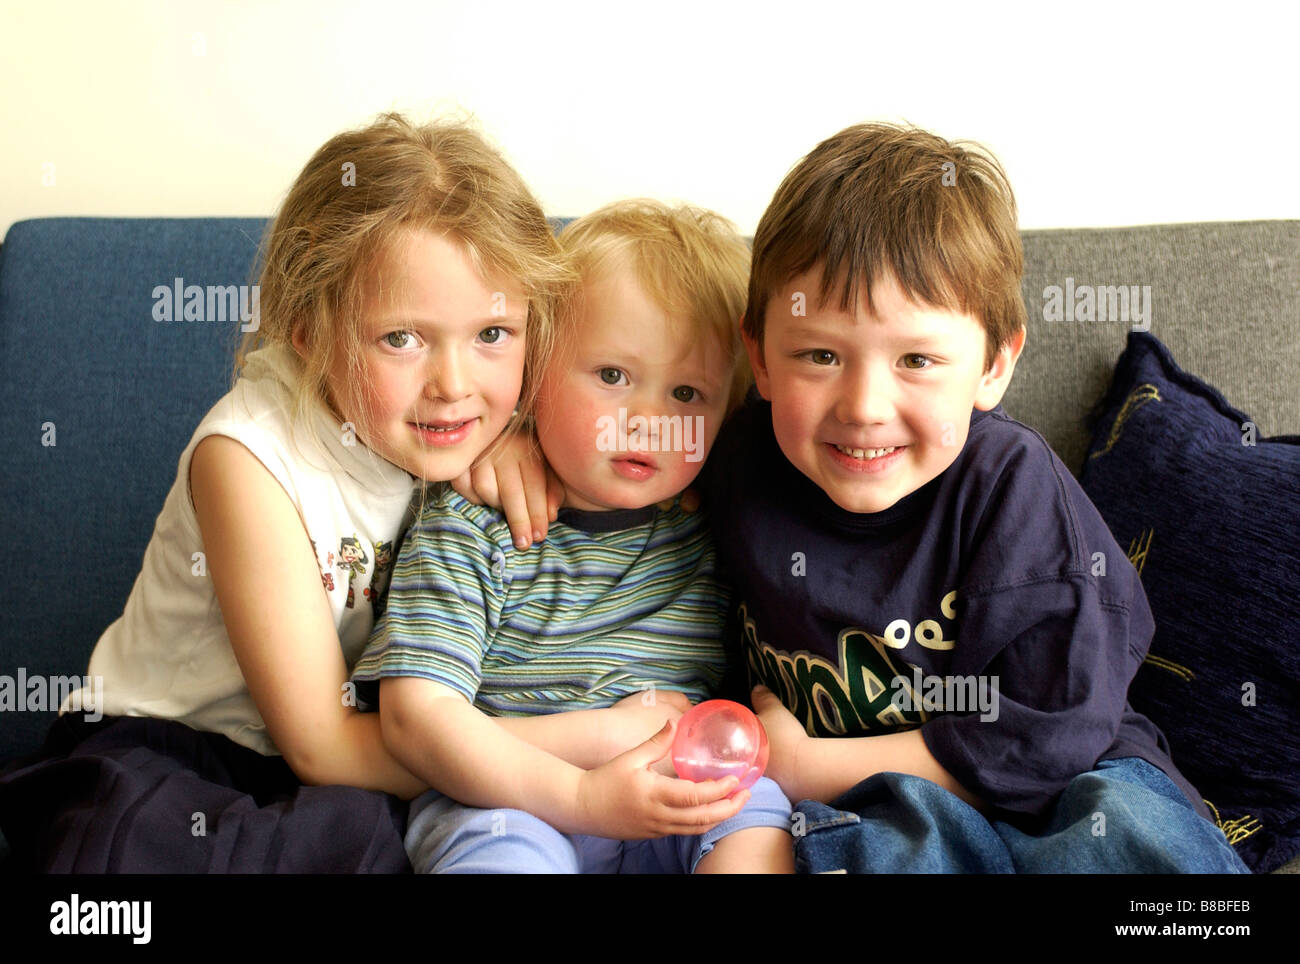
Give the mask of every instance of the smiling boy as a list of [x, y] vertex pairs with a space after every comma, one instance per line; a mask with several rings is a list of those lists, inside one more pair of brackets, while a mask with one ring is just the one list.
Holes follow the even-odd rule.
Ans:
[[[743, 335], [760, 392], [727, 424], [715, 447], [706, 486], [720, 552], [738, 593], [741, 652], [772, 747], [769, 772], [798, 805], [795, 826], [800, 871], [1244, 871], [1195, 791], [1171, 764], [1163, 734], [1127, 704], [1127, 688], [1148, 648], [1154, 625], [1137, 574], [1072, 476], [1038, 434], [1009, 418], [999, 406], [1025, 342], [1021, 250], [1012, 191], [998, 163], [982, 152], [912, 129], [874, 123], [850, 128], [820, 144], [786, 177], [758, 226]], [[981, 711], [953, 699], [974, 687], [998, 697]]]

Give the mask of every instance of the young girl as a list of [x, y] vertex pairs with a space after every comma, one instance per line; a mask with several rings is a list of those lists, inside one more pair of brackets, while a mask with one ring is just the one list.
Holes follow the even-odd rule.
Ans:
[[551, 339], [551, 299], [573, 279], [540, 208], [514, 170], [473, 132], [459, 126], [416, 126], [389, 114], [368, 127], [334, 137], [306, 164], [269, 231], [260, 283], [261, 327], [240, 346], [234, 388], [205, 416], [184, 452], [124, 614], [98, 640], [88, 673], [104, 679], [104, 720], [94, 725], [68, 714], [55, 723], [42, 760], [0, 780], [0, 819], [17, 861], [49, 872], [396, 871], [408, 869], [401, 842], [405, 807], [387, 794], [410, 798], [425, 787], [384, 749], [377, 716], [357, 713], [348, 678], [374, 621], [417, 480], [448, 480], [461, 476], [531, 400], [530, 377], [546, 357]]

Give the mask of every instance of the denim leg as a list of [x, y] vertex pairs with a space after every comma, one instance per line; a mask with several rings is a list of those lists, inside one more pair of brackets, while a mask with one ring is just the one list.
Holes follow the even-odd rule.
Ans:
[[868, 778], [828, 805], [808, 799], [796, 806], [794, 823], [796, 870], [800, 873], [1013, 873], [1012, 859], [1000, 837], [979, 812], [958, 797], [928, 780], [902, 773], [881, 773]]
[[1095, 770], [1076, 776], [1058, 798], [1043, 829], [1031, 835], [1001, 820], [991, 822], [954, 795], [927, 780], [898, 773], [876, 774], [829, 805], [803, 800], [795, 810], [796, 868], [801, 873], [845, 872], [862, 873], [1250, 873], [1219, 829], [1194, 811], [1182, 792], [1157, 767], [1135, 757], [1101, 762]]
[[1019, 873], [1250, 873], [1218, 827], [1195, 812], [1179, 788], [1159, 769], [1138, 757], [1100, 762], [1095, 770], [1076, 776], [1060, 795], [1046, 827], [1038, 835], [1029, 835], [1001, 821], [993, 825], [1004, 841]]

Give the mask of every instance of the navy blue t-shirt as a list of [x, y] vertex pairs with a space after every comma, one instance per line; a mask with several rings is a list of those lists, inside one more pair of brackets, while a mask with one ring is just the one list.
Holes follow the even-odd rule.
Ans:
[[701, 479], [724, 571], [737, 589], [739, 649], [751, 683], [767, 685], [815, 737], [866, 736], [919, 726], [929, 751], [961, 784], [999, 809], [1040, 819], [1072, 778], [1106, 759], [1139, 756], [1167, 773], [1204, 817], [1210, 816], [1199, 795], [1171, 763], [1164, 734], [1127, 704], [1127, 690], [1148, 649], [1155, 626], [1138, 575], [1087, 496], [1040, 435], [1001, 411], [973, 412], [968, 441], [947, 471], [881, 513], [851, 513], [841, 508], [785, 458], [773, 436], [770, 404], [753, 396], [724, 426]]

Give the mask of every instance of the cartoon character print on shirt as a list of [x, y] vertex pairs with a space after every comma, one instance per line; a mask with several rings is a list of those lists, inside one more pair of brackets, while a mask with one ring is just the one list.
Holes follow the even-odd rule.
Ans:
[[321, 574], [322, 584], [326, 592], [332, 592], [334, 588], [334, 582], [332, 570], [334, 555], [332, 551], [327, 554], [327, 561], [325, 567], [320, 567], [319, 562], [319, 554], [314, 539], [309, 539], [313, 549], [313, 554], [317, 559]]
[[346, 608], [355, 608], [355, 603], [354, 581], [357, 574], [366, 574], [367, 570], [365, 565], [369, 560], [361, 543], [354, 535], [350, 537], [344, 537], [340, 540], [338, 569], [348, 573], [348, 590], [346, 602]]
[[[874, 735], [917, 727], [930, 718], [927, 701], [917, 686], [921, 678], [919, 668], [901, 658], [897, 652], [913, 640], [925, 648], [940, 650], [952, 649], [956, 640], [947, 639], [936, 620], [923, 620], [914, 627], [900, 618], [889, 623], [884, 635], [877, 635], [857, 626], [839, 631], [836, 648], [838, 664], [808, 651], [787, 652], [760, 640], [755, 624], [743, 601], [738, 610], [751, 686], [762, 684], [778, 696], [811, 736], [821, 737]], [[948, 593], [940, 604], [945, 617], [955, 619], [955, 593]]]
[[374, 545], [374, 569], [370, 586], [364, 591], [373, 606], [376, 621], [380, 616], [384, 600], [391, 578], [391, 574], [394, 561], [393, 541], [381, 541]]

